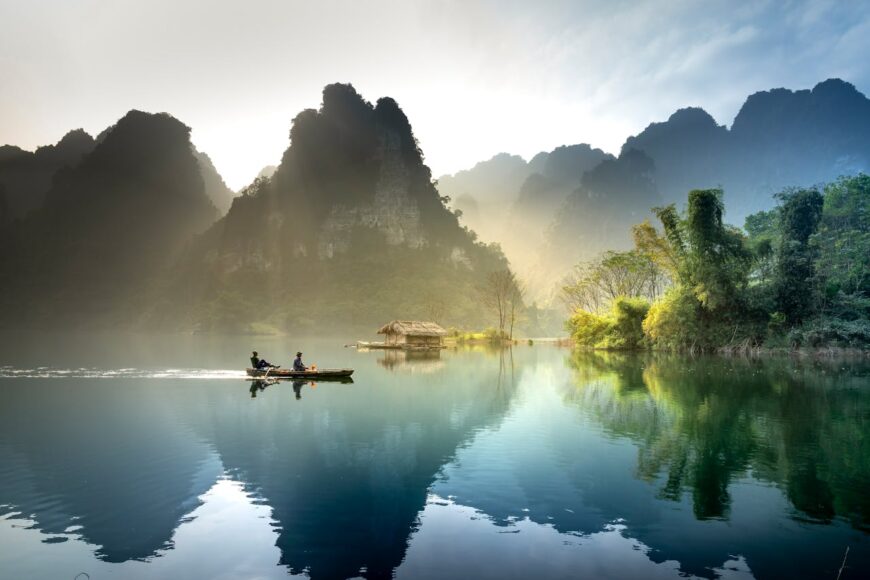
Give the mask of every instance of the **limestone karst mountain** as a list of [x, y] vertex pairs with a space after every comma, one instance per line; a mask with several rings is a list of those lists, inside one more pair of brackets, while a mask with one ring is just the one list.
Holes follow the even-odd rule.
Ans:
[[192, 308], [185, 308], [191, 323], [210, 328], [239, 328], [252, 319], [291, 328], [377, 324], [378, 320], [400, 317], [422, 317], [444, 321], [482, 321], [482, 314], [475, 300], [476, 287], [489, 271], [506, 267], [501, 253], [475, 242], [473, 235], [459, 225], [457, 216], [446, 207], [432, 181], [406, 116], [392, 98], [381, 98], [373, 105], [362, 98], [351, 85], [336, 84], [325, 87], [321, 109], [303, 111], [293, 120], [290, 145], [272, 177], [259, 178], [236, 199], [227, 215], [199, 240], [184, 265], [180, 286], [195, 289]]
[[[870, 169], [870, 101], [851, 84], [832, 78], [808, 90], [773, 89], [749, 96], [729, 129], [720, 125], [700, 107], [679, 109], [666, 121], [653, 123], [637, 135], [627, 138], [618, 160], [609, 156], [588, 167], [579, 161], [564, 183], [564, 205], [555, 205], [547, 181], [533, 175], [521, 175], [511, 181], [501, 174], [496, 182], [477, 168], [440, 178], [440, 189], [455, 198], [457, 183], [461, 183], [465, 206], [472, 206], [476, 189], [488, 196], [495, 185], [503, 192], [502, 207], [513, 204], [547, 209], [543, 226], [529, 218], [526, 229], [497, 227], [502, 216], [482, 211], [469, 212], [464, 221], [487, 235], [482, 239], [502, 244], [508, 258], [544, 297], [557, 282], [578, 260], [588, 259], [603, 248], [620, 248], [631, 244], [628, 226], [644, 218], [654, 203], [682, 203], [689, 189], [719, 187], [725, 189], [726, 220], [740, 226], [748, 214], [773, 207], [773, 195], [786, 187], [812, 185]], [[545, 243], [531, 247], [517, 243], [545, 236]], [[529, 254], [535, 256], [535, 264], [528, 264]]]
[[158, 279], [191, 236], [206, 229], [217, 218], [218, 212], [206, 195], [202, 176], [189, 139], [189, 128], [169, 115], [131, 111], [110, 128], [75, 167], [66, 167], [55, 174], [42, 207], [5, 229], [0, 250], [0, 309], [5, 323], [26, 322], [52, 325], [69, 322], [88, 324], [109, 321], [126, 324], [154, 298], [150, 292], [159, 284]]
[[11, 219], [23, 217], [26, 213], [42, 205], [45, 194], [51, 186], [54, 174], [63, 167], [77, 165], [83, 156], [94, 148], [94, 139], [81, 129], [68, 132], [57, 144], [37, 148], [33, 153], [8, 144], [0, 147], [0, 205], [6, 205], [6, 220], [3, 219], [3, 212], [0, 212], [0, 224]]
[[[13, 219], [23, 218], [27, 213], [42, 206], [56, 173], [65, 167], [74, 168], [103, 138], [109, 130], [104, 131], [95, 139], [80, 128], [67, 133], [57, 144], [40, 147], [32, 153], [13, 145], [0, 145], [0, 225]], [[235, 194], [224, 182], [208, 155], [191, 146], [199, 164], [207, 195], [222, 214], [227, 211]]]
[[260, 171], [257, 176], [259, 178], [268, 178], [275, 174], [276, 169], [277, 171], [277, 166], [273, 165], [265, 165]]
[[664, 123], [654, 123], [638, 135], [627, 140], [622, 150], [632, 148], [642, 150], [654, 160], [656, 186], [668, 202], [681, 199], [689, 189], [720, 186], [725, 189], [730, 222], [742, 225], [744, 216], [773, 206], [773, 194], [788, 186], [805, 186], [832, 180], [841, 175], [852, 175], [870, 168], [870, 101], [852, 85], [839, 79], [829, 79], [808, 90], [775, 89], [756, 93], [748, 97], [729, 129], [719, 125], [702, 109], [682, 109]]
[[133, 111], [95, 139], [75, 130], [55, 145], [29, 153], [10, 146], [0, 148], [0, 308], [5, 324], [38, 320], [46, 324], [81, 322], [244, 330], [257, 323], [288, 329], [367, 327], [398, 317], [434, 319], [444, 324], [485, 325], [491, 322], [479, 304], [479, 288], [487, 273], [508, 266], [499, 249], [477, 241], [500, 242], [520, 276], [532, 285], [531, 300], [548, 300], [556, 284], [576, 262], [630, 243], [629, 227], [647, 216], [651, 206], [682, 200], [689, 188], [723, 186], [728, 220], [739, 224], [747, 213], [770, 207], [772, 193], [791, 185], [809, 185], [870, 167], [870, 102], [850, 84], [831, 79], [807, 91], [774, 90], [751, 95], [728, 130], [699, 108], [684, 109], [628, 139], [618, 158], [586, 145], [565, 146], [526, 161], [505, 153], [435, 185], [405, 114], [390, 97], [370, 104], [349, 85], [327, 85], [320, 109], [302, 111], [293, 121], [290, 144], [275, 172], [263, 174], [235, 198], [207, 158], [190, 144], [189, 129], [171, 117]]
[[206, 194], [221, 214], [225, 214], [228, 210], [236, 194], [228, 187], [207, 154], [197, 151], [194, 147], [194, 153], [200, 168], [200, 170]]
[[232, 195], [207, 157], [191, 147], [188, 128], [168, 115], [131, 112], [95, 139], [93, 147], [77, 164], [61, 167], [53, 176], [42, 207], [3, 228], [0, 275], [5, 283], [0, 300], [6, 324], [101, 324], [243, 330], [255, 322], [286, 328], [368, 326], [399, 316], [483, 324], [485, 316], [476, 301], [477, 288], [488, 273], [507, 266], [500, 251], [475, 242], [473, 234], [460, 226], [435, 187], [404, 113], [393, 99], [383, 98], [372, 106], [349, 85], [336, 84], [325, 87], [321, 109], [302, 111], [293, 122], [290, 145], [271, 177], [260, 177], [235, 200], [222, 220], [214, 205], [229, 204]]

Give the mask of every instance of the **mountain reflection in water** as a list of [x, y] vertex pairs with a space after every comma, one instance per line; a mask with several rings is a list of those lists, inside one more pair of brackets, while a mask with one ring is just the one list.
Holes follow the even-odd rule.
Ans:
[[[383, 577], [567, 577], [585, 574], [616, 578], [698, 576], [773, 577], [836, 576], [846, 546], [851, 547], [844, 578], [860, 577], [870, 569], [868, 533], [870, 474], [868, 365], [858, 362], [826, 363], [572, 353], [552, 346], [520, 347], [504, 351], [448, 351], [420, 359], [381, 352], [358, 352], [317, 343], [306, 350], [332, 366], [355, 367], [355, 384], [189, 379], [0, 378], [0, 574], [4, 577], [71, 577], [81, 571], [106, 577], [210, 576], [218, 574], [271, 577], [302, 574], [312, 578]], [[292, 346], [280, 344], [271, 352], [292, 352]], [[237, 352], [249, 352], [247, 340], [239, 342]]]

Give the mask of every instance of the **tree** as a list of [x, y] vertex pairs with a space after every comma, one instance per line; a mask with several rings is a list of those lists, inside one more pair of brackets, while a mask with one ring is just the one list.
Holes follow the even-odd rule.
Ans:
[[609, 251], [602, 254], [594, 260], [577, 265], [572, 275], [564, 281], [560, 294], [562, 300], [571, 312], [579, 308], [594, 313], [605, 311], [617, 297], [643, 297], [653, 301], [662, 294], [667, 283], [667, 277], [662, 269], [646, 254], [635, 250], [624, 252]]
[[513, 289], [510, 293], [508, 298], [509, 304], [509, 327], [508, 338], [513, 341], [513, 334], [515, 325], [519, 320], [525, 309], [524, 305], [525, 285], [521, 282], [515, 279]]
[[752, 260], [741, 232], [723, 223], [724, 208], [721, 189], [691, 190], [686, 215], [680, 215], [673, 205], [654, 209], [662, 224], [663, 230], [661, 234], [647, 223], [634, 228], [637, 248], [670, 274], [674, 283], [664, 299], [654, 304], [644, 324], [644, 330], [656, 344], [670, 348], [708, 348], [722, 344], [735, 336], [746, 310], [744, 293]]
[[782, 203], [780, 214], [780, 229], [782, 238], [780, 243], [776, 279], [776, 292], [778, 309], [786, 316], [786, 320], [791, 323], [799, 322], [811, 315], [813, 303], [814, 290], [813, 286], [815, 249], [809, 245], [810, 238], [816, 231], [822, 216], [824, 199], [817, 189], [795, 189], [780, 193], [777, 197]]
[[603, 315], [589, 312], [581, 309], [575, 310], [566, 325], [576, 343], [584, 346], [609, 349], [624, 349], [631, 350], [639, 348], [644, 345], [644, 339], [643, 322], [650, 308], [649, 302], [645, 298], [618, 296], [612, 303], [608, 313]]
[[504, 336], [506, 327], [510, 323], [512, 329], [517, 309], [517, 305], [522, 303], [522, 296], [514, 273], [508, 269], [504, 269], [488, 273], [485, 283], [479, 288], [482, 300], [485, 305], [496, 313], [498, 320], [498, 330], [500, 336]]
[[708, 310], [719, 310], [739, 307], [741, 291], [746, 286], [751, 257], [745, 246], [742, 234], [737, 230], [723, 223], [724, 206], [722, 200], [722, 189], [691, 190], [685, 224], [686, 238], [688, 243], [687, 270], [697, 298]]
[[427, 319], [440, 324], [448, 310], [448, 304], [444, 296], [435, 291], [430, 289], [425, 295], [424, 300], [424, 309]]
[[850, 317], [870, 315], [870, 308], [859, 306], [859, 312], [849, 306], [866, 302], [870, 293], [870, 176], [862, 174], [849, 178], [842, 178], [825, 187], [823, 214], [817, 232], [811, 239], [811, 245], [822, 258], [816, 261], [816, 275], [822, 290], [826, 308], [830, 311], [836, 310], [835, 314]]

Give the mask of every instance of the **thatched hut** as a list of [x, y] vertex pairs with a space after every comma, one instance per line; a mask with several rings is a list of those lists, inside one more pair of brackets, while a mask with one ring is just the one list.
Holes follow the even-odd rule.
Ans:
[[378, 330], [378, 334], [386, 335], [384, 346], [402, 348], [443, 348], [443, 337], [449, 333], [435, 322], [407, 321], [393, 320]]

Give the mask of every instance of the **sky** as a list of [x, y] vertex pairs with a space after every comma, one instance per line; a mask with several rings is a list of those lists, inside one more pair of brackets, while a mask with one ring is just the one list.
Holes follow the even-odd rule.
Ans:
[[169, 112], [191, 128], [194, 145], [209, 155], [229, 186], [236, 190], [249, 183], [265, 165], [278, 163], [289, 142], [290, 122], [301, 109], [318, 107], [324, 84], [349, 81], [370, 102], [387, 95], [395, 98], [407, 114], [434, 175], [456, 172], [503, 151], [528, 157], [559, 145], [585, 142], [616, 153], [626, 137], [686, 106], [702, 106], [722, 124], [729, 126], [748, 94], [776, 87], [804, 89], [830, 77], [844, 78], [866, 94], [870, 91], [870, 2], [844, 0], [796, 1], [679, 0], [635, 1], [320, 0], [309, 2], [287, 0], [0, 0], [0, 141], [30, 149], [57, 141], [69, 130], [82, 127], [94, 136], [132, 109]]

